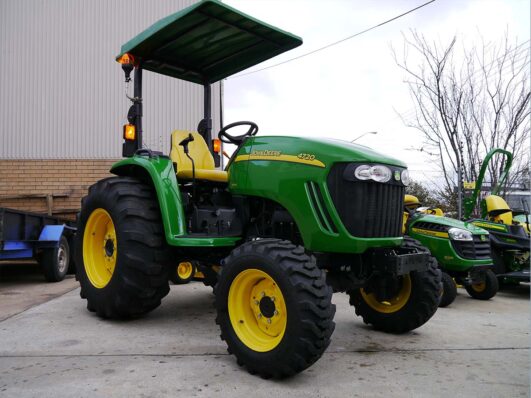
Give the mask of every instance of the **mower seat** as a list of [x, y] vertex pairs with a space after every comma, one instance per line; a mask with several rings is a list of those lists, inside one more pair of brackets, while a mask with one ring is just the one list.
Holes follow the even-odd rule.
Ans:
[[208, 181], [226, 183], [228, 180], [228, 172], [215, 169], [215, 165], [213, 157], [208, 148], [203, 138], [199, 133], [186, 131], [176, 130], [171, 133], [171, 146], [170, 157], [172, 161], [177, 164], [177, 178], [189, 180], [193, 178], [192, 163], [185, 153], [183, 146], [178, 144], [192, 133], [194, 141], [190, 142], [188, 146], [190, 156], [194, 160], [195, 166], [195, 178], [199, 180], [204, 180]]
[[415, 196], [408, 194], [406, 194], [404, 198], [404, 206], [409, 210], [414, 210], [420, 206], [421, 205], [418, 198]]
[[489, 195], [484, 199], [487, 211], [487, 213], [492, 221], [509, 225], [513, 225], [513, 215], [511, 210], [506, 201], [502, 198], [496, 195]]

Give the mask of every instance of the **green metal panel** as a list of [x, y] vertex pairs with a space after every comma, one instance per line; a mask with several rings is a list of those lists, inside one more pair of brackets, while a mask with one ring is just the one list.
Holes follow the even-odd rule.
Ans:
[[181, 196], [172, 162], [169, 158], [156, 156], [151, 158], [136, 155], [132, 157], [124, 159], [114, 164], [110, 172], [117, 175], [122, 175], [139, 176], [142, 172], [147, 172], [152, 181], [155, 188], [160, 207], [163, 224], [167, 243], [173, 246], [195, 246], [206, 247], [233, 246], [241, 239], [237, 237], [225, 237], [217, 238], [213, 237], [201, 238], [186, 235], [186, 225]]
[[123, 45], [117, 59], [127, 52], [141, 62], [142, 68], [158, 73], [200, 84], [213, 83], [303, 44], [301, 38], [260, 21], [216, 0], [204, 0], [181, 11], [165, 17]]
[[[330, 167], [336, 162], [370, 162], [405, 167], [404, 163], [382, 155], [366, 147], [337, 140], [274, 136], [260, 136], [248, 139], [241, 149], [230, 167], [229, 187], [233, 194], [254, 196], [266, 198], [281, 204], [293, 217], [301, 233], [306, 249], [315, 251], [353, 253], [361, 253], [372, 247], [396, 246], [401, 244], [402, 237], [378, 238], [361, 238], [351, 236], [342, 223], [329, 194], [326, 181]], [[307, 182], [316, 183], [323, 194], [324, 205], [337, 229], [337, 233], [333, 233], [327, 228], [319, 223], [316, 213], [322, 209], [312, 207]]]

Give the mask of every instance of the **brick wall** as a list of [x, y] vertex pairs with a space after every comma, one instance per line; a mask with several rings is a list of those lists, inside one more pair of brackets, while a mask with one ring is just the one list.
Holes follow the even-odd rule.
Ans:
[[73, 219], [80, 207], [80, 199], [86, 195], [88, 187], [100, 179], [110, 176], [109, 169], [116, 160], [95, 160], [84, 159], [80, 160], [0, 160], [0, 207], [8, 207], [17, 209], [42, 213], [52, 212], [52, 214]]

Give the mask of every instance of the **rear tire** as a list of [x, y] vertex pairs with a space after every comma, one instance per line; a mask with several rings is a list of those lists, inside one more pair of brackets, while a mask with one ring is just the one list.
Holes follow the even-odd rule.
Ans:
[[442, 272], [442, 280], [443, 290], [440, 302], [438, 307], [444, 308], [451, 304], [455, 299], [457, 295], [457, 287], [454, 280], [450, 275], [445, 272]]
[[470, 296], [476, 299], [483, 300], [488, 300], [496, 295], [499, 289], [499, 285], [498, 280], [495, 274], [488, 268], [485, 272], [485, 282], [478, 284], [473, 284], [465, 285], [465, 288]]
[[70, 250], [68, 242], [65, 236], [61, 236], [57, 248], [51, 249], [46, 249], [41, 255], [39, 262], [43, 270], [46, 281], [51, 282], [58, 282], [63, 280], [68, 271], [70, 263]]
[[284, 378], [302, 371], [310, 366], [319, 359], [330, 343], [330, 338], [335, 326], [333, 320], [336, 306], [331, 303], [332, 289], [326, 284], [325, 273], [317, 267], [314, 257], [307, 255], [302, 247], [296, 246], [290, 242], [276, 239], [261, 239], [238, 246], [225, 260], [215, 289], [217, 313], [216, 323], [220, 326], [222, 339], [228, 344], [228, 352], [235, 355], [240, 366], [245, 366], [251, 374], [258, 374], [265, 378]]
[[[435, 313], [438, 307], [442, 288], [441, 279], [441, 272], [438, 268], [437, 261], [430, 256], [427, 270], [420, 272], [415, 271], [407, 275], [400, 277], [400, 289], [395, 297], [389, 301], [376, 302], [369, 298], [374, 294], [367, 294], [361, 289], [357, 289], [347, 292], [350, 296], [350, 304], [355, 307], [356, 315], [361, 316], [366, 324], [371, 324], [375, 329], [390, 333], [400, 334], [416, 329], [428, 321]], [[414, 248], [419, 252], [429, 252], [420, 242], [405, 236], [403, 247]]]
[[104, 318], [128, 318], [142, 315], [158, 307], [162, 299], [169, 291], [167, 267], [168, 256], [158, 202], [152, 187], [130, 177], [112, 177], [100, 181], [90, 187], [88, 196], [83, 198], [76, 239], [76, 255], [77, 271], [76, 276], [81, 286], [80, 296], [87, 299], [87, 308]]

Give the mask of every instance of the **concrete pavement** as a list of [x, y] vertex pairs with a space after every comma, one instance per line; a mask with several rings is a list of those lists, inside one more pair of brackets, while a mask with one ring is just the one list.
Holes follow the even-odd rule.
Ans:
[[85, 309], [85, 301], [80, 299], [78, 289], [0, 322], [0, 397], [156, 397], [160, 396], [197, 397], [227, 396], [242, 397], [265, 397], [290, 395], [296, 397], [529, 397], [529, 284], [502, 293], [489, 302], [473, 300], [461, 289], [455, 302], [448, 308], [439, 310], [431, 321], [417, 330], [401, 336], [390, 335], [374, 331], [355, 316], [345, 294], [336, 294], [333, 299], [337, 306], [336, 327], [331, 346], [316, 364], [296, 377], [283, 381], [267, 381], [251, 375], [237, 366], [234, 357], [227, 354], [214, 321], [213, 296], [210, 290], [198, 283], [174, 287], [159, 309], [140, 319], [126, 322], [103, 321]]
[[41, 303], [62, 295], [76, 288], [78, 285], [73, 275], [67, 275], [63, 281], [56, 283], [46, 283], [39, 265], [33, 261], [22, 262], [14, 264], [0, 261], [0, 321], [1, 321]]

